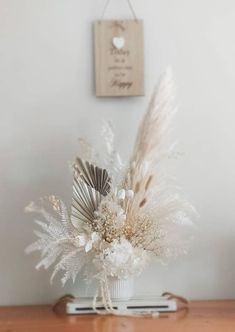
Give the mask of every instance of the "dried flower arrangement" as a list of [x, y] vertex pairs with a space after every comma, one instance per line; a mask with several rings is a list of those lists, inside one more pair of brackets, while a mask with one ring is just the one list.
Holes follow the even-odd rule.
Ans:
[[140, 274], [152, 256], [162, 259], [185, 253], [188, 240], [181, 237], [181, 230], [192, 225], [190, 214], [193, 210], [190, 204], [182, 199], [161, 169], [162, 160], [166, 159], [172, 152], [172, 147], [164, 140], [168, 135], [170, 122], [175, 112], [173, 102], [174, 86], [170, 69], [161, 79], [154, 93], [148, 109], [141, 123], [137, 136], [132, 157], [126, 167], [114, 147], [114, 136], [111, 125], [106, 123], [103, 128], [103, 135], [107, 152], [101, 161], [90, 145], [85, 140], [80, 140], [81, 153], [74, 163], [73, 168], [73, 193], [71, 210], [66, 208], [65, 204], [55, 196], [51, 196], [43, 200], [40, 206], [31, 203], [25, 210], [41, 213], [45, 221], [36, 221], [43, 231], [34, 231], [39, 239], [26, 249], [27, 253], [39, 250], [43, 256], [36, 268], [55, 266], [51, 281], [59, 270], [64, 271], [63, 284], [71, 277], [74, 282], [78, 274], [82, 269], [88, 278], [98, 279], [101, 293], [106, 309], [110, 308], [108, 281], [108, 277], [127, 278]]

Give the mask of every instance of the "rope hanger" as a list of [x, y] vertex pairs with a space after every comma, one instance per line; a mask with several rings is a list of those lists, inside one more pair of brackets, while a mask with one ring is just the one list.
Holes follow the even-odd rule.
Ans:
[[[126, 0], [129, 8], [133, 16], [134, 20], [138, 21], [136, 20], [138, 20], [135, 11], [131, 2], [131, 0]], [[111, 1], [112, 0], [107, 0], [104, 7], [101, 17], [101, 21], [103, 19], [109, 5]]]

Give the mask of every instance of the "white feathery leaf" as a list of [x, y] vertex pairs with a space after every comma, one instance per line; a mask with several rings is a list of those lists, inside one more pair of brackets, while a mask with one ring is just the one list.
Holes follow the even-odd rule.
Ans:
[[[52, 207], [53, 214], [47, 212], [44, 208], [36, 206], [35, 204], [31, 204], [28, 212], [41, 212], [45, 219], [45, 221], [35, 220], [36, 224], [43, 230], [41, 231], [35, 230], [34, 232], [38, 237], [39, 239], [25, 249], [26, 253], [30, 253], [36, 251], [41, 251], [41, 259], [37, 265], [36, 268], [44, 267], [46, 269], [56, 263], [55, 269], [52, 278], [60, 270], [68, 270], [66, 275], [74, 280], [74, 278], [84, 263], [84, 255], [81, 251], [78, 240], [79, 233], [77, 229], [73, 226], [65, 204], [60, 200], [52, 196], [47, 203]], [[72, 262], [72, 257], [74, 258]]]
[[[64, 285], [71, 276], [73, 280], [79, 272], [83, 266], [85, 262], [84, 255], [85, 257], [85, 252], [82, 252], [80, 248], [75, 248], [74, 250], [64, 254], [61, 259], [55, 267], [52, 275], [50, 281], [52, 282], [56, 274], [61, 270], [66, 272], [65, 276], [62, 280], [62, 284]], [[78, 259], [79, 256], [79, 261]]]
[[90, 162], [91, 163], [95, 162], [94, 161], [94, 156], [95, 154], [93, 146], [84, 138], [79, 137], [79, 145], [78, 154], [80, 157], [81, 158]]
[[113, 128], [111, 121], [104, 121], [103, 124], [101, 134], [104, 140], [104, 145], [106, 149], [104, 156], [102, 159], [102, 162], [104, 166], [108, 171], [114, 185], [118, 185], [116, 184], [119, 183], [122, 178], [122, 173], [124, 169], [124, 164], [119, 153], [117, 151], [115, 145], [115, 136]]

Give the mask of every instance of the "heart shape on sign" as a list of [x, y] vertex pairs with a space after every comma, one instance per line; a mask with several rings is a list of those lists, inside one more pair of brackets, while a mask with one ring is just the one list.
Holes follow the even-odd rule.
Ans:
[[125, 44], [125, 40], [124, 37], [113, 37], [112, 42], [114, 47], [118, 49], [122, 49], [123, 48]]

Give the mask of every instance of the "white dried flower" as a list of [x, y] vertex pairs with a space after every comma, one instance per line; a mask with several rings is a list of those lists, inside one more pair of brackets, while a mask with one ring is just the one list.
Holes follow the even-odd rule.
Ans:
[[83, 234], [78, 236], [79, 241], [79, 245], [82, 247], [84, 247], [85, 252], [89, 252], [92, 249], [93, 245], [100, 241], [100, 237], [98, 233], [96, 232], [92, 232], [94, 233], [88, 234], [83, 233]]
[[130, 276], [137, 275], [142, 272], [145, 266], [148, 261], [148, 253], [138, 248], [134, 248], [129, 241], [124, 238], [118, 239], [120, 240], [115, 240], [105, 249], [100, 254], [95, 257], [94, 261], [93, 261], [97, 268], [101, 270], [104, 268], [108, 275], [113, 277], [124, 278], [129, 278]]

